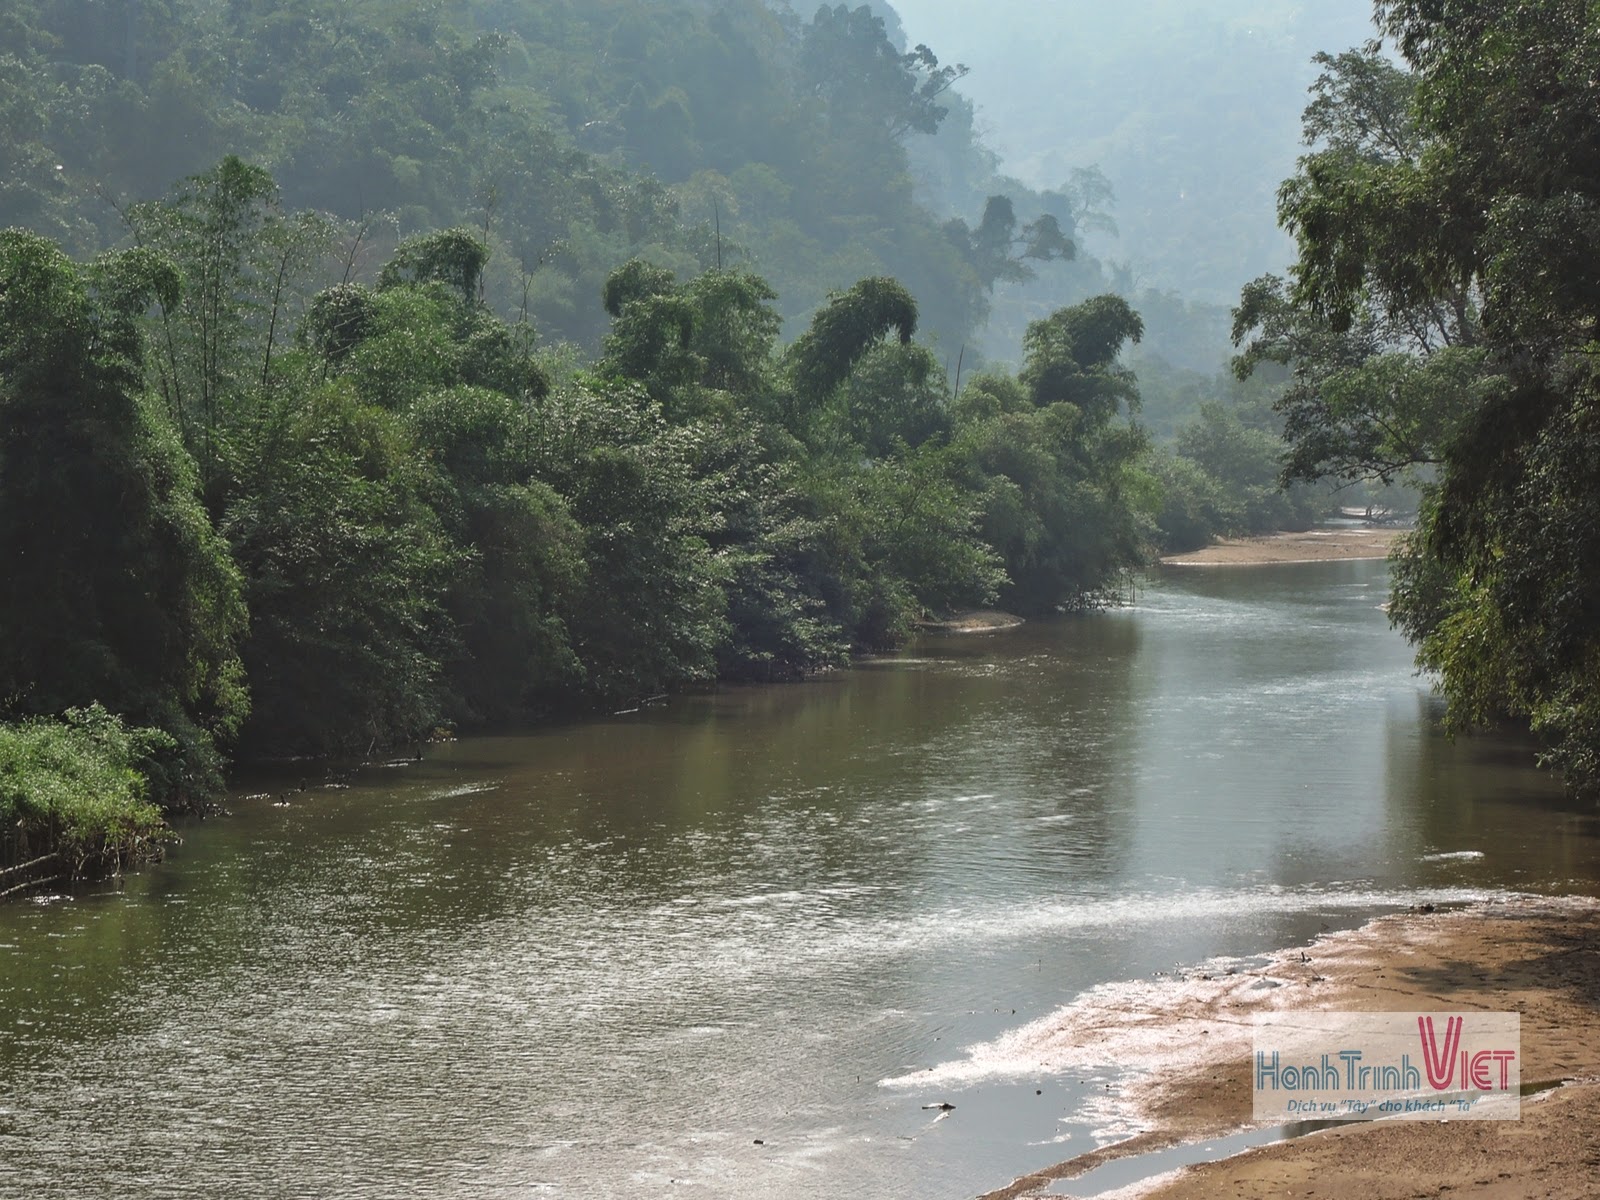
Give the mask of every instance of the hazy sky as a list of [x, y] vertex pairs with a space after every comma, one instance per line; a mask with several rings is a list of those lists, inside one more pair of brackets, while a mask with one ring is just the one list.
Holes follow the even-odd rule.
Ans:
[[1003, 155], [1007, 171], [1038, 187], [1058, 186], [1072, 166], [1100, 165], [1118, 191], [1116, 216], [1123, 230], [1113, 255], [1134, 261], [1151, 283], [1217, 299], [1236, 298], [1239, 285], [1265, 270], [1282, 270], [1290, 244], [1275, 228], [1275, 193], [1300, 154], [1299, 119], [1316, 69], [1309, 60], [1317, 50], [1341, 51], [1372, 36], [1370, 0], [1126, 0], [1119, 4], [1074, 0], [1045, 4], [1030, 0], [889, 0], [900, 14], [910, 43], [926, 42], [944, 62], [964, 62], [972, 71], [960, 87], [976, 103], [987, 142]]
[[[994, 144], [1012, 157], [1027, 158], [1039, 148], [1013, 144], [1009, 132], [1035, 103], [1050, 108], [1053, 95], [1070, 94], [1085, 65], [1081, 58], [1109, 57], [1129, 70], [1121, 82], [1130, 94], [1138, 94], [1156, 68], [1168, 65], [1154, 58], [1142, 64], [1129, 50], [1143, 37], [1160, 42], [1195, 24], [1218, 24], [1246, 34], [1253, 29], [1265, 38], [1288, 36], [1298, 43], [1300, 66], [1318, 49], [1341, 50], [1372, 36], [1372, 0], [1127, 0], [1112, 5], [1099, 0], [1059, 0], [1055, 3], [1019, 0], [886, 0], [900, 13], [910, 43], [926, 42], [946, 61], [961, 61], [973, 70], [962, 89], [978, 103], [992, 128]], [[1228, 69], [1226, 60], [1208, 59], [1202, 48], [1192, 62], [1196, 75]], [[1100, 131], [1074, 131], [1078, 137], [1096, 137]]]

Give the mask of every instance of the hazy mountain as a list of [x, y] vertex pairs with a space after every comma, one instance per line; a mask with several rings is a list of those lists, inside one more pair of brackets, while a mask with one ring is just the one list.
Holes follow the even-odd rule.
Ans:
[[972, 70], [959, 87], [978, 107], [978, 124], [1008, 173], [1038, 188], [1059, 188], [1073, 167], [1097, 164], [1114, 184], [1119, 239], [1090, 238], [1092, 252], [1132, 264], [1137, 282], [1198, 298], [1231, 302], [1243, 282], [1290, 260], [1290, 242], [1275, 227], [1275, 193], [1300, 152], [1299, 119], [1317, 50], [1339, 51], [1372, 36], [1369, 0], [1247, 0], [1243, 3], [1188, 0], [1131, 0], [1119, 5], [990, 0], [979, 9], [964, 0], [893, 0], [910, 44], [927, 43], [946, 61], [962, 61]]

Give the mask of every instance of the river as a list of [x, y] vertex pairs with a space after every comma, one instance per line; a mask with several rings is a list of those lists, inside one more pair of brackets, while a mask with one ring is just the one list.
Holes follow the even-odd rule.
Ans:
[[101, 891], [0, 907], [0, 1197], [60, 1197], [964, 1197], [1095, 1145], [1085, 1102], [1113, 1080], [1018, 1076], [942, 1092], [920, 1087], [915, 1077], [1106, 982], [1283, 946], [1399, 908], [1519, 891], [1593, 891], [1600, 866], [1598, 818], [1529, 767], [1526, 746], [1485, 737], [1450, 743], [1437, 730], [1438, 706], [1385, 617], [1382, 562], [1166, 572], [1122, 610], [996, 634], [939, 637], [804, 685], [734, 689], [525, 736], [472, 738], [274, 802], [236, 797], [233, 817], [192, 826], [166, 862]]

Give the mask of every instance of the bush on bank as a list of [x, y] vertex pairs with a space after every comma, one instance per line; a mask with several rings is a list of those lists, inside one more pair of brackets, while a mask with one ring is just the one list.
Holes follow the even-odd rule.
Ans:
[[0, 726], [0, 870], [53, 854], [59, 857], [64, 872], [74, 878], [104, 874], [126, 863], [154, 855], [167, 828], [157, 807], [149, 800], [145, 773], [154, 757], [171, 750], [172, 738], [156, 729], [130, 727], [98, 704], [68, 711], [62, 719], [33, 719]]

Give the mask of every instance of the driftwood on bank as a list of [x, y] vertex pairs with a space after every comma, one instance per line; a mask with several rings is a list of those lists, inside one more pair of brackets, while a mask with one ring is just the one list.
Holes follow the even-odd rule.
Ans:
[[49, 854], [12, 867], [0, 869], [0, 900], [29, 891], [47, 884], [68, 882], [72, 873], [70, 865], [60, 854]]
[[[164, 843], [179, 840], [168, 829], [154, 835], [135, 835], [119, 843], [107, 843], [103, 838], [94, 846], [70, 845], [10, 866], [0, 867], [0, 902], [49, 886], [69, 887], [83, 883], [91, 883], [120, 875], [130, 865], [160, 861], [164, 856]], [[0, 845], [0, 863], [27, 852], [26, 845], [12, 842], [8, 852]]]

